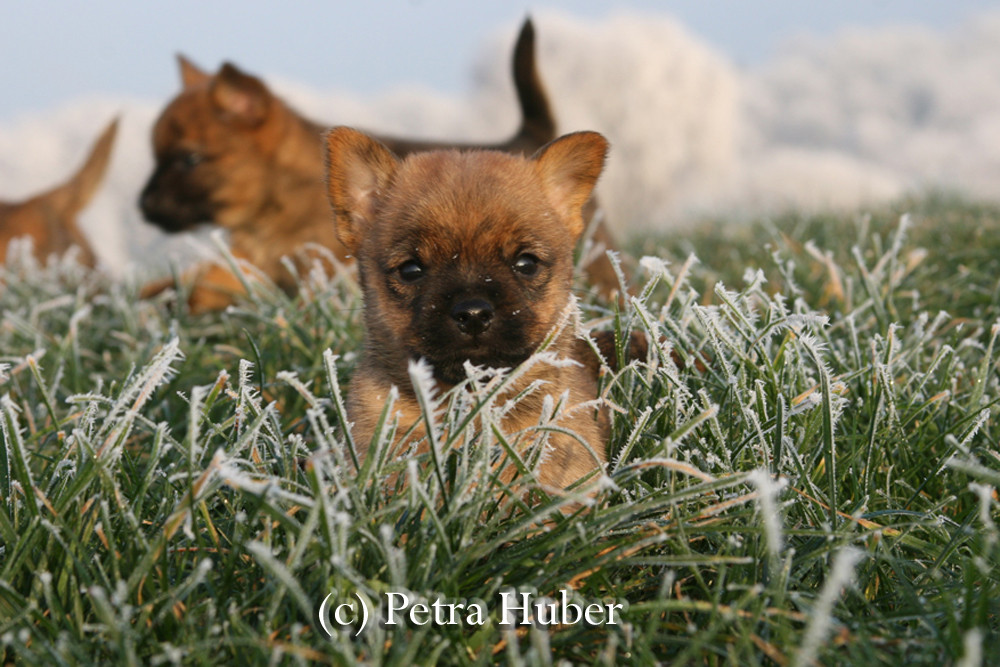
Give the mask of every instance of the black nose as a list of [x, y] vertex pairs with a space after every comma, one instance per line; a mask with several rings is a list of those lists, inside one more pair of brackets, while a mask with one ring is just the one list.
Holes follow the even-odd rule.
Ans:
[[139, 200], [139, 206], [144, 214], [157, 209], [160, 199], [149, 183], [142, 191]]
[[493, 305], [486, 300], [477, 298], [460, 302], [453, 307], [450, 314], [462, 332], [469, 335], [476, 335], [486, 331], [489, 327], [495, 311]]

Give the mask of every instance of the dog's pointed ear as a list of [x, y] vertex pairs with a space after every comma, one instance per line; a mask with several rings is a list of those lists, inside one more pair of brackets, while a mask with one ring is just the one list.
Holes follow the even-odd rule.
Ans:
[[177, 58], [183, 89], [188, 90], [194, 88], [203, 84], [210, 79], [210, 75], [196, 65], [184, 55], [177, 53]]
[[326, 155], [328, 194], [335, 218], [336, 234], [351, 254], [356, 253], [370, 224], [374, 218], [378, 198], [387, 187], [399, 163], [398, 158], [384, 145], [366, 134], [348, 127], [335, 127], [326, 134]]
[[532, 158], [537, 172], [542, 181], [547, 196], [561, 218], [566, 221], [574, 237], [578, 238], [585, 231], [581, 210], [590, 196], [603, 168], [609, 144], [600, 133], [585, 131], [570, 134], [560, 137], [540, 148]]
[[229, 119], [253, 126], [259, 125], [266, 118], [272, 96], [265, 84], [259, 79], [243, 72], [227, 61], [212, 80], [210, 87], [210, 97], [217, 110]]

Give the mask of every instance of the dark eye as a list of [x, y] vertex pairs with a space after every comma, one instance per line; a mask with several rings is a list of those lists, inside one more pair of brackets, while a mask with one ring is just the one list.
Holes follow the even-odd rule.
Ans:
[[405, 283], [411, 283], [415, 282], [424, 276], [424, 268], [417, 260], [408, 260], [399, 266], [397, 270], [400, 278]]
[[533, 276], [538, 272], [539, 266], [539, 259], [533, 255], [526, 253], [519, 255], [512, 266], [513, 270], [525, 276]]
[[186, 170], [194, 168], [204, 160], [204, 156], [198, 152], [190, 151], [178, 154], [175, 158], [175, 163], [181, 168]]

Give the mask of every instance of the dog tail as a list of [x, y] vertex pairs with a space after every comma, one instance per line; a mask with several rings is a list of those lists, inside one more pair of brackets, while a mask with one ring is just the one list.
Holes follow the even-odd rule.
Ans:
[[522, 114], [522, 122], [519, 137], [528, 140], [538, 147], [547, 143], [556, 137], [556, 123], [551, 110], [548, 98], [539, 74], [536, 61], [535, 36], [534, 27], [530, 18], [526, 18], [523, 24], [516, 43], [513, 55], [513, 77]]
[[92, 146], [89, 156], [81, 167], [68, 181], [54, 189], [48, 195], [55, 208], [68, 218], [76, 214], [88, 204], [102, 181], [108, 165], [120, 119], [115, 118], [105, 129]]

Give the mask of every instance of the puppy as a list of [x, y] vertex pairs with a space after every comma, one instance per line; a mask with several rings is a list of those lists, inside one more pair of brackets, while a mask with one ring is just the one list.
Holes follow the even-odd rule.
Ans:
[[[140, 207], [146, 219], [169, 233], [183, 232], [209, 221], [228, 230], [233, 255], [254, 264], [286, 291], [294, 290], [295, 280], [280, 261], [283, 256], [301, 257], [300, 248], [310, 243], [331, 249], [339, 262], [347, 260], [347, 252], [332, 233], [323, 182], [322, 132], [330, 126], [310, 122], [269, 91], [262, 81], [227, 63], [214, 75], [207, 74], [180, 56], [183, 91], [169, 103], [154, 126], [152, 143], [157, 165], [140, 197]], [[522, 114], [521, 128], [507, 141], [490, 148], [529, 154], [555, 137], [555, 123], [535, 64], [534, 33], [530, 20], [525, 22], [514, 50], [513, 75]], [[224, 267], [211, 265], [198, 268], [183, 278], [190, 286], [189, 308], [196, 312], [225, 308], [242, 289], [241, 282]], [[384, 137], [379, 139], [398, 155], [445, 146], [435, 143]], [[610, 292], [618, 283], [606, 257], [591, 263], [593, 276]], [[605, 226], [599, 225], [594, 237], [596, 243], [608, 247], [613, 244]], [[150, 296], [173, 284], [168, 280], [146, 286], [142, 296]]]
[[[574, 306], [571, 294], [574, 246], [585, 229], [581, 212], [602, 170], [608, 143], [593, 131], [569, 134], [547, 144], [529, 158], [496, 151], [445, 150], [413, 154], [401, 161], [382, 143], [356, 130], [340, 127], [327, 134], [328, 188], [338, 239], [357, 260], [364, 301], [365, 347], [350, 389], [348, 412], [357, 445], [366, 453], [392, 385], [398, 388], [401, 433], [416, 424], [416, 438], [422, 436], [420, 410], [408, 376], [408, 363], [422, 358], [431, 365], [437, 389], [444, 392], [466, 378], [464, 362], [491, 368], [513, 368], [528, 359]], [[538, 424], [545, 393], [557, 398], [567, 391], [570, 407], [596, 399], [598, 387], [589, 349], [570, 322], [547, 350], [579, 363], [552, 365], [539, 361], [514, 383], [512, 396], [537, 379], [544, 381], [541, 390], [521, 401], [501, 422], [509, 434]], [[569, 435], [553, 432], [538, 480], [549, 487], [566, 487], [606, 462], [607, 416], [591, 407], [578, 407], [562, 423], [590, 446]]]
[[80, 262], [92, 268], [96, 262], [95, 256], [87, 240], [78, 227], [77, 215], [90, 202], [105, 174], [116, 135], [118, 123], [116, 118], [104, 130], [93, 146], [85, 162], [69, 180], [53, 189], [21, 202], [0, 202], [0, 263], [6, 257], [8, 245], [16, 237], [27, 236], [32, 238], [35, 256], [41, 261], [52, 253], [62, 254], [75, 244], [80, 250]]

